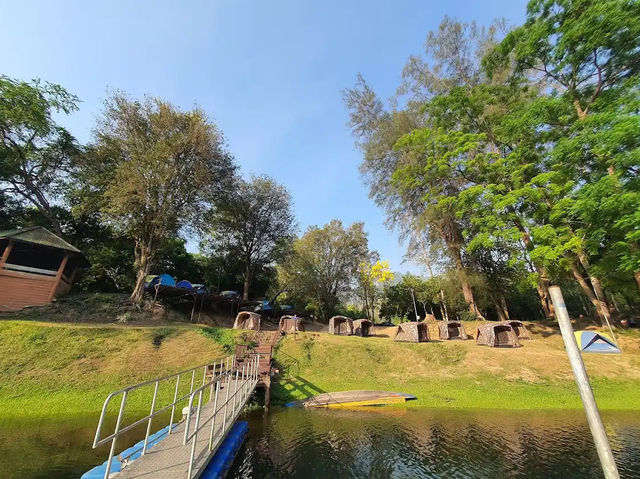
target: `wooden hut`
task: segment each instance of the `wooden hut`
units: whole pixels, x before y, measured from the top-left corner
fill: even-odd
[[[425,342],[429,341],[428,324],[421,322],[406,322],[398,325],[395,332],[394,341],[405,342]]]
[[[493,347],[522,347],[512,327],[508,324],[500,322],[498,323],[494,323],[484,324],[478,327],[476,333],[476,343],[480,345],[487,345]]]
[[[69,292],[78,269],[90,265],[79,250],[42,226],[0,232],[0,250],[3,254],[0,258],[0,311],[16,311],[28,306],[44,305]]]
[[[373,327],[373,323],[368,319],[360,319],[353,321],[353,334],[359,336],[364,337],[369,337],[372,333]]]
[[[281,317],[278,330],[283,334],[288,333],[295,333],[300,332],[305,330],[302,324],[302,318],[295,316],[286,315]]]
[[[502,323],[510,325],[514,332],[518,340],[530,340],[531,338],[528,331],[522,322],[518,320],[509,320]]]
[[[442,321],[438,323],[439,333],[439,338],[443,340],[465,340],[469,338],[461,322],[459,321]]]
[[[260,330],[261,320],[261,316],[253,312],[243,311],[238,313],[234,322],[233,329],[242,329],[258,331]]]
[[[335,316],[329,319],[329,334],[340,335],[353,335],[353,319],[343,316]]]

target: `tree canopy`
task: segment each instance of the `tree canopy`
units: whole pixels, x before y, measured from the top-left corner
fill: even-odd
[[[292,252],[278,268],[279,283],[287,292],[287,296],[300,302],[320,318],[327,320],[335,313],[341,300],[346,300],[351,296],[357,284],[359,265],[370,258],[371,253],[368,248],[368,242],[363,223],[355,223],[345,228],[340,220],[333,220],[322,227],[311,226],[301,237],[293,242]]]
[[[133,239],[137,278],[131,298],[136,303],[142,299],[144,284],[158,247],[166,240],[176,236],[181,229],[195,225],[216,199],[220,197],[232,186],[235,170],[231,157],[225,149],[222,135],[201,110],[181,111],[166,101],[155,98],[146,98],[141,101],[132,100],[117,92],[106,103],[103,115],[95,131],[91,153],[86,155],[83,170],[88,194],[96,196],[100,211],[120,231]]]
[[[444,268],[454,270],[469,311],[481,317],[476,288],[470,278],[479,277],[494,311],[502,318],[510,316],[506,296],[517,296],[527,284],[536,290],[543,315],[553,316],[547,285],[573,277],[602,321],[615,314],[612,293],[628,291],[629,280],[638,279],[638,151],[638,47],[640,36],[636,18],[626,23],[624,11],[639,8],[631,2],[534,1],[529,4],[527,22],[500,38],[504,24],[497,22],[487,29],[446,19],[428,38],[429,59],[410,58],[398,96],[387,108],[361,77],[344,95],[354,134],[363,152],[362,167],[375,200],[387,209],[390,223],[406,231],[423,231],[427,250],[441,246],[448,260]]]
[[[80,148],[73,136],[53,119],[54,112],[68,114],[77,110],[78,98],[68,92],[62,86],[36,80],[29,82],[15,80],[3,75],[0,79],[0,190],[23,202],[33,205],[48,219],[49,225],[58,235],[63,235],[60,221],[55,212],[56,202],[61,202],[74,167],[74,159],[80,152]]]
[[[248,299],[252,277],[257,270],[284,258],[295,235],[296,225],[293,213],[291,196],[287,190],[269,177],[255,177],[248,181],[239,180],[215,205],[208,221],[211,233],[207,245],[219,254],[232,255],[238,257],[243,266],[243,299]]]

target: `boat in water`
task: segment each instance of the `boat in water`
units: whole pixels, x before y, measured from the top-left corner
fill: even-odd
[[[391,404],[404,402],[417,399],[415,396],[403,393],[386,391],[370,390],[353,390],[351,391],[345,391],[325,393],[301,400],[287,403],[285,407],[320,408],[348,408],[366,406],[381,406]]]

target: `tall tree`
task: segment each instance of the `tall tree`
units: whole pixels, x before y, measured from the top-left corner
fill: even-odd
[[[210,218],[211,240],[208,244],[219,254],[229,254],[238,256],[243,264],[243,299],[247,300],[253,276],[256,270],[283,259],[295,235],[296,224],[292,208],[291,196],[285,187],[277,184],[273,179],[266,177],[255,177],[249,182],[241,181],[216,204]]]
[[[438,206],[433,204],[428,208],[418,192],[411,189],[407,175],[402,176],[407,182],[400,181],[396,172],[404,168],[412,168],[416,155],[406,155],[406,149],[396,147],[398,140],[412,131],[426,126],[430,120],[422,108],[425,102],[458,88],[472,88],[482,82],[485,77],[481,64],[483,56],[496,42],[497,38],[505,28],[502,21],[495,22],[488,28],[479,27],[474,23],[466,24],[445,17],[437,31],[429,33],[425,46],[425,56],[411,56],[403,71],[403,82],[398,91],[400,96],[406,95],[405,107],[402,111],[395,108],[387,109],[360,75],[354,88],[344,90],[344,100],[350,111],[350,125],[364,155],[361,168],[370,187],[370,194],[378,204],[385,207],[390,225],[402,225],[408,215],[428,227],[429,234],[443,242],[456,270],[464,296],[473,315],[481,317],[464,262],[464,226],[455,216],[451,207],[442,203]],[[462,185],[440,185],[447,196],[455,196]],[[429,187],[420,189],[423,194]]]
[[[105,108],[94,133],[94,144],[83,165],[83,175],[89,194],[93,194],[102,213],[122,232],[134,240],[134,254],[136,273],[136,283],[130,299],[135,303],[141,303],[145,281],[158,249],[164,241],[175,236],[184,228],[201,224],[202,214],[231,186],[235,168],[231,157],[225,149],[222,135],[201,109],[182,111],[164,100],[146,97],[141,101],[132,100],[119,92],[106,101]]]
[[[640,226],[635,213],[640,203],[638,176],[638,74],[640,70],[640,5],[632,0],[573,0],[536,0],[529,3],[526,23],[508,35],[500,45],[493,49],[484,61],[490,73],[510,62],[514,62],[514,80],[540,75],[554,92],[559,102],[564,102],[574,114],[554,118],[552,122],[538,121],[537,130],[553,128],[559,132],[557,142],[540,144],[546,151],[549,171],[558,171],[557,175],[549,175],[547,183],[550,190],[568,179],[576,185],[575,190],[556,205],[554,215],[564,214],[570,219],[568,227],[571,233],[573,259],[569,265],[572,274],[601,315],[608,316],[609,306],[602,283],[602,275],[608,273],[600,266],[617,256],[618,268],[633,272],[640,288],[640,251],[637,232]]]
[[[277,268],[280,285],[287,290],[288,295],[306,302],[325,321],[334,313],[341,299],[346,299],[352,292],[357,283],[359,265],[369,258],[368,242],[363,223],[355,223],[345,229],[340,220],[334,220],[322,227],[310,227],[301,238],[294,241],[292,254]]]
[[[60,203],[69,179],[69,174],[73,168],[74,159],[80,149],[72,135],[64,128],[56,123],[53,117],[54,112],[68,114],[77,109],[78,98],[59,85],[39,81],[25,82],[0,75],[0,190],[34,206],[45,216],[56,234],[62,235],[60,220],[56,216],[54,208],[56,202]]]

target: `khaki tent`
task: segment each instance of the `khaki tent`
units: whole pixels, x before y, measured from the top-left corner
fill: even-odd
[[[491,323],[478,326],[476,333],[476,343],[480,345],[487,345],[493,347],[520,347],[521,345],[513,329],[509,324],[501,323]]]
[[[354,321],[353,322],[353,334],[358,336],[365,337],[372,335],[373,326],[373,322],[367,319],[359,319]]]
[[[244,311],[238,313],[234,322],[233,329],[245,329],[259,331],[260,329],[261,317],[259,314],[252,312]]]
[[[502,323],[510,325],[519,340],[530,340],[531,338],[526,328],[522,322],[517,320],[509,320]]]
[[[468,339],[468,336],[461,322],[459,321],[443,321],[438,323],[439,333],[439,338],[445,340],[453,340],[457,339],[464,340]]]
[[[286,316],[282,316],[279,322],[279,331],[284,334],[285,333],[294,333],[304,331],[304,328],[302,324],[302,318],[295,316],[284,315]]]
[[[329,321],[329,334],[340,335],[353,335],[353,319],[343,316],[333,316]]]
[[[407,322],[398,325],[395,332],[394,341],[407,342],[424,342],[429,341],[428,326],[426,323],[420,322]]]

